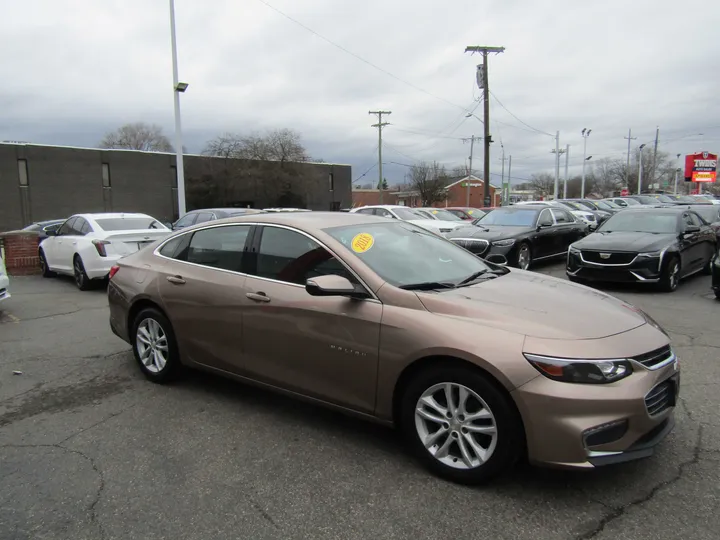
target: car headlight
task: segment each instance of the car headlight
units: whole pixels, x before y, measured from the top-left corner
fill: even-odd
[[[588,384],[605,384],[615,382],[629,376],[633,371],[630,361],[626,359],[570,359],[550,357],[524,353],[525,358],[543,375],[552,380],[571,383]]]
[[[492,241],[492,245],[500,247],[508,247],[512,246],[515,242],[515,239],[504,239],[506,240],[501,240],[493,242]]]
[[[650,258],[655,258],[660,257],[661,253],[661,251],[656,251],[652,252],[639,253],[637,257]]]

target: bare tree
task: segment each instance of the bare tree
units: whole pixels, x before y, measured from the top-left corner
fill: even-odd
[[[418,192],[422,201],[423,206],[432,206],[434,203],[444,201],[447,196],[446,189],[449,179],[445,167],[435,162],[429,164],[426,162],[421,162],[420,164],[411,166],[406,176],[407,183],[410,189]]]
[[[299,133],[290,129],[272,130],[263,135],[257,134],[243,135],[235,133],[227,133],[213,139],[206,144],[203,154],[207,155],[252,160],[290,162],[306,162],[311,160],[303,144]]]
[[[625,173],[626,163],[622,160],[607,158],[603,158],[592,163],[592,168],[586,179],[590,179],[594,191],[598,194],[604,197],[611,196],[622,188],[625,182]],[[590,192],[586,185],[586,193]]]
[[[174,150],[170,141],[163,133],[161,127],[155,124],[149,125],[142,122],[136,122],[123,125],[115,131],[107,133],[99,144],[99,148],[114,149],[127,149],[157,152],[173,152]]]
[[[554,185],[555,183],[554,176],[548,173],[539,173],[530,175],[530,180],[528,183],[530,189],[534,191],[538,196],[547,197],[554,193]]]

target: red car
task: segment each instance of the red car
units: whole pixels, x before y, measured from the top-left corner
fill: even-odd
[[[482,217],[488,212],[477,208],[467,207],[449,207],[444,209],[450,212],[464,220],[471,221]]]

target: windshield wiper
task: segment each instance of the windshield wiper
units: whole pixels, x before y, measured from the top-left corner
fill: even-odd
[[[487,269],[483,269],[472,274],[458,283],[457,285],[458,287],[469,283],[475,280],[484,274],[485,274],[489,271]]]
[[[409,290],[429,291],[430,290],[455,288],[455,284],[446,282],[421,282],[419,283],[409,284],[403,285],[399,287],[400,289]]]

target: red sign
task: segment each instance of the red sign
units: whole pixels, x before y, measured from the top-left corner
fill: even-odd
[[[629,194],[629,190],[627,188],[623,188],[620,193],[620,196],[623,197],[628,196]]]
[[[707,152],[700,152],[695,154],[687,155],[685,159],[685,181],[698,182],[707,182],[711,183],[716,181],[718,155]]]

